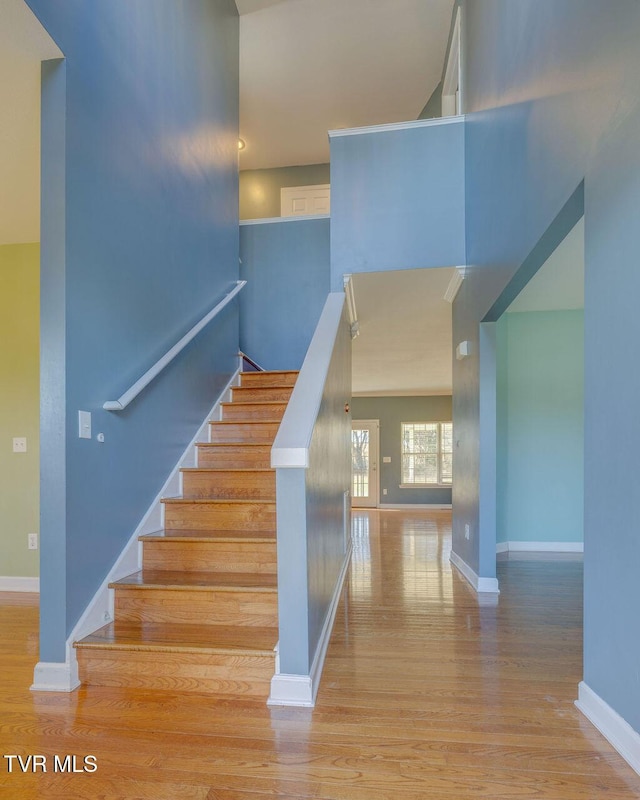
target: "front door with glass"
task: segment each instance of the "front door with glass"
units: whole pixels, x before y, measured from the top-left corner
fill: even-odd
[[[353,421],[352,426],[352,506],[357,507],[376,507],[378,503],[378,442],[379,424],[377,420],[368,420],[364,421]]]

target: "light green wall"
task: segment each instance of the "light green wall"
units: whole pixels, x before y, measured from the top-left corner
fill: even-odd
[[[584,479],[583,475],[584,331],[584,311],[567,311],[507,313],[498,321],[498,466],[497,541],[583,542],[583,525]]]
[[[0,541],[0,576],[23,577],[34,577],[39,575],[39,551],[29,551],[27,547],[27,533],[39,533],[39,244],[34,244],[0,246],[0,385]],[[13,437],[27,437],[27,453],[15,455],[12,450]]]
[[[257,170],[245,170],[240,172],[240,183],[239,187],[240,201],[240,220],[281,217],[280,188],[313,185],[326,184],[330,183],[330,164],[316,164],[314,165],[296,166]]]

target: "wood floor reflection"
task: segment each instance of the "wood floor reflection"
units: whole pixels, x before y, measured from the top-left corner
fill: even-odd
[[[14,800],[25,798],[196,800],[259,800],[267,797],[324,800],[464,800],[468,798],[576,800],[627,799],[640,797],[640,779],[573,706],[581,673],[582,564],[578,558],[503,560],[499,562],[500,595],[498,603],[482,603],[450,565],[450,516],[448,512],[364,511],[354,513],[354,557],[336,622],[315,710],[268,708],[254,700],[217,700],[200,696],[93,688],[66,695],[31,694],[28,689],[37,652],[37,599],[0,594],[0,742],[3,754],[97,755],[98,771],[92,774],[8,774],[6,763],[0,767],[0,797]]]

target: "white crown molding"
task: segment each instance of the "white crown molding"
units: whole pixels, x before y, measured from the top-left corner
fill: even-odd
[[[475,571],[455,552],[451,550],[450,561],[453,565],[475,590],[479,594],[499,594],[499,587],[497,578],[493,578],[479,577]]]
[[[24,577],[0,576],[0,591],[5,592],[22,592],[39,593],[40,590],[38,577]]]
[[[433,127],[460,123],[465,121],[465,115],[458,115],[432,119],[410,121],[369,126],[344,129],[329,130],[328,134],[330,139],[351,136],[373,134],[413,129],[420,128]]]
[[[269,224],[298,222],[318,220],[326,220],[330,219],[330,215],[302,215],[298,216],[279,217],[271,218],[265,218],[242,220],[238,221],[240,226],[247,226]]]
[[[578,700],[575,701],[575,705],[637,773],[640,774],[640,734],[636,731],[612,708],[584,682],[580,682]]]
[[[336,584],[330,605],[327,612],[309,675],[279,674],[279,655],[276,660],[276,673],[271,680],[271,692],[268,701],[269,706],[281,705],[286,706],[314,707],[336,614],[351,559],[352,549],[350,540]]]
[[[444,295],[444,300],[452,304],[453,303],[464,280],[466,269],[465,267],[456,267]]]

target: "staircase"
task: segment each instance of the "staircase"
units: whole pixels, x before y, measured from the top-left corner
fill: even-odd
[[[92,685],[160,689],[267,698],[275,666],[274,648],[278,639],[275,471],[270,468],[270,451],[298,372],[242,372],[240,386],[233,388],[231,402],[222,404],[221,419],[209,422],[210,442],[197,444],[197,468],[182,469],[183,496],[164,499],[164,530],[139,537],[143,547],[143,569],[110,585],[115,592],[115,621],[75,643],[81,682]]]

